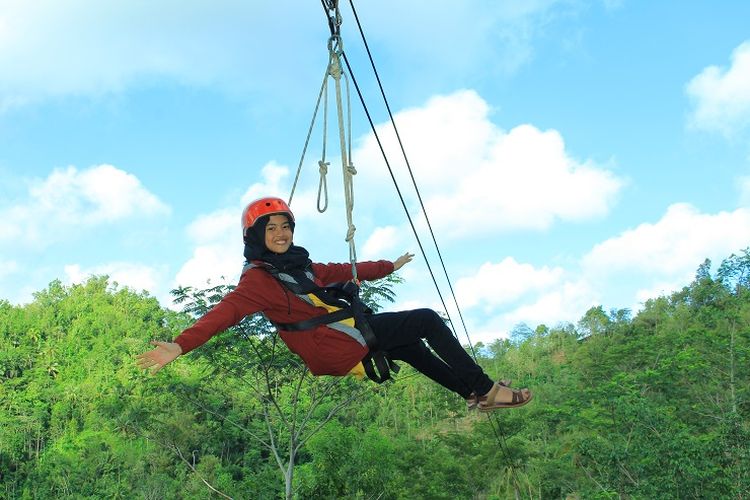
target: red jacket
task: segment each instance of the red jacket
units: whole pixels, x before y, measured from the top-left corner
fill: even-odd
[[[174,341],[180,345],[184,354],[207,342],[212,336],[237,324],[246,316],[260,311],[275,323],[293,323],[328,313],[325,309],[308,304],[292,293],[260,266],[248,270],[241,276],[238,286],[192,326],[181,333]],[[321,325],[312,330],[288,332],[278,332],[290,350],[300,356],[314,375],[345,375],[363,359],[368,349],[346,334]],[[326,264],[312,263],[315,284],[324,286],[352,280],[351,264]],[[393,272],[393,263],[385,260],[357,263],[358,278],[362,280],[372,280],[384,277]]]

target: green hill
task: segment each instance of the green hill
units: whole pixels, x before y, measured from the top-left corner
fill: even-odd
[[[640,313],[592,307],[576,325],[517,327],[510,339],[474,347],[487,372],[533,389],[536,399],[525,408],[487,415],[465,412],[464,402],[405,368],[394,383],[381,387],[354,379],[310,378],[256,317],[152,377],[136,370],[134,360],[151,339],[171,339],[192,320],[188,314],[167,311],[152,297],[113,285],[103,276],[69,287],[55,281],[23,307],[0,301],[0,498],[285,498],[639,498],[748,498],[750,491],[750,255],[747,250],[724,260],[714,274],[709,261],[700,266],[692,283],[679,292],[647,302]],[[203,311],[222,295],[215,288],[210,293],[181,290],[192,311]]]

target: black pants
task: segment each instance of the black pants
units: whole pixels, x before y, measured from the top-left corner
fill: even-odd
[[[379,348],[387,352],[392,359],[406,362],[425,375],[448,389],[464,397],[468,397],[473,392],[482,395],[488,393],[494,383],[474,361],[464,349],[438,314],[430,309],[417,309],[408,311],[373,314],[368,319],[374,334],[378,340]],[[424,344],[423,339],[427,342],[437,356]]]

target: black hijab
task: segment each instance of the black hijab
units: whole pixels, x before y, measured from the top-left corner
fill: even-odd
[[[305,248],[292,244],[284,254],[278,254],[268,249],[265,244],[265,230],[272,214],[268,214],[258,218],[253,226],[247,229],[244,239],[245,244],[244,255],[248,262],[261,261],[266,264],[266,271],[278,278],[280,272],[291,275],[297,283],[293,284],[288,281],[279,279],[281,284],[296,294],[302,294],[313,293],[326,303],[340,307],[349,307],[349,301],[341,302],[341,298],[344,297],[351,302],[351,292],[346,292],[342,295],[339,289],[329,288],[321,288],[307,276],[306,271],[312,272],[311,266],[312,262],[309,258],[309,253]],[[295,226],[294,222],[287,217],[292,233]]]
[[[255,261],[262,261],[270,265],[277,270],[291,275],[300,282],[307,281],[304,273],[310,266],[309,252],[305,248],[292,244],[285,253],[278,254],[268,249],[265,244],[265,230],[271,214],[259,217],[253,226],[247,229],[244,239],[244,256],[248,262]],[[294,231],[294,222],[287,217],[292,231]]]

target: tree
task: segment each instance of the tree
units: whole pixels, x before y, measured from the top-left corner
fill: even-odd
[[[293,496],[294,472],[299,454],[308,441],[340,412],[367,391],[367,386],[348,377],[312,377],[303,363],[285,348],[280,346],[275,330],[262,315],[258,314],[244,319],[235,327],[219,335],[216,340],[195,351],[194,359],[207,361],[212,377],[232,377],[241,382],[254,396],[255,401],[251,408],[260,414],[264,426],[249,427],[229,417],[225,413],[202,402],[203,398],[185,395],[187,399],[201,409],[238,428],[250,438],[268,450],[284,479],[286,499]],[[175,302],[183,304],[184,311],[196,317],[205,313],[233,287],[220,285],[208,289],[195,291],[189,288],[180,288],[173,291]],[[378,310],[381,306],[377,300],[394,301],[392,286],[401,279],[393,275],[363,285],[362,298],[371,309]]]
[[[733,254],[723,260],[717,272],[717,279],[731,292],[738,293],[741,289],[748,290],[750,287],[750,246],[741,251],[740,255]]]
[[[600,305],[595,307],[591,307],[578,322],[578,329],[582,338],[588,337],[594,335],[600,335],[607,331],[611,323],[611,319],[605,312],[602,306]]]
[[[510,336],[511,341],[517,345],[519,345],[534,335],[534,330],[529,327],[526,323],[519,323],[513,327],[511,331]]]

